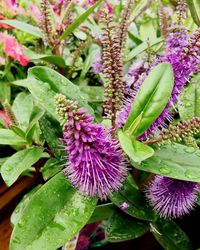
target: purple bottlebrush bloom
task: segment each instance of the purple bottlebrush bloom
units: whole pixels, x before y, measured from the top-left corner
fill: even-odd
[[[166,127],[166,121],[171,121],[172,119],[171,109],[177,101],[180,94],[183,89],[185,84],[189,81],[191,74],[199,71],[200,59],[199,49],[199,45],[196,46],[195,43],[196,36],[192,35],[190,37],[183,31],[179,32],[175,32],[170,34],[167,40],[167,52],[163,55],[156,59],[151,67],[153,67],[160,63],[165,62],[171,63],[173,69],[174,75],[174,87],[172,91],[171,96],[165,108],[159,116],[153,123],[145,132],[144,134],[140,136],[140,139],[147,138],[154,133]],[[118,120],[124,122],[119,123],[120,125],[125,123],[125,116],[127,118],[130,111],[131,107],[134,103],[135,96],[140,88],[137,87],[139,84],[133,83],[137,85],[136,86],[136,90],[132,91],[133,95],[132,99],[126,103],[128,103],[127,107],[124,107],[120,113],[119,111]],[[135,69],[135,73],[138,77],[142,74]],[[188,49],[188,45],[193,41],[194,45]],[[143,79],[139,82],[141,86]],[[135,74],[132,79],[135,80]],[[130,106],[130,101],[133,103]],[[188,51],[188,53],[185,52]]]
[[[155,210],[155,211],[159,213],[161,217],[168,218],[177,218],[182,216],[190,212],[194,207],[196,200],[197,200],[198,184],[194,182],[184,181],[162,176],[156,176],[150,185],[148,189],[146,194],[147,198],[152,206]]]
[[[97,53],[95,57],[95,59],[93,63],[92,64],[92,71],[94,74],[98,74],[102,72],[103,70],[103,65],[101,57],[101,54],[99,53]]]
[[[68,151],[68,163],[65,168],[64,172],[75,188],[76,188],[83,194],[89,196],[97,196],[101,199],[105,199],[111,192],[116,191],[122,186],[122,184],[126,177],[125,159],[122,151],[119,146],[118,141],[109,134],[102,125],[93,123],[93,118],[88,114],[86,114],[86,110],[82,108],[77,109],[77,103],[69,100],[69,104],[66,108],[66,110],[68,121],[64,126],[63,136],[66,150]]]

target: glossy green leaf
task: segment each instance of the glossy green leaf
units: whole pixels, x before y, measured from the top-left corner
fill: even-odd
[[[8,24],[9,25],[24,32],[28,34],[30,34],[34,36],[39,38],[43,38],[43,36],[42,32],[39,28],[34,26],[21,21],[15,20],[1,20],[0,23]]]
[[[79,25],[83,23],[88,17],[95,9],[95,8],[99,6],[102,1],[103,0],[98,0],[95,4],[91,5],[93,6],[91,7],[83,13],[83,14],[73,21],[73,23],[68,26],[67,27],[58,40],[61,41],[68,36],[69,36],[69,34],[73,32],[78,26],[79,28]]]
[[[18,94],[15,99],[12,106],[12,109],[19,124],[19,126],[20,128],[25,129],[28,127],[30,117],[33,107],[33,101],[32,97],[30,93],[28,94],[24,92],[22,92]]]
[[[200,26],[200,1],[198,0],[187,0],[187,3],[189,7],[192,17],[195,23],[199,26]]]
[[[52,91],[56,93],[61,93],[70,99],[76,100],[78,101],[80,106],[82,106],[86,107],[88,111],[92,112],[91,108],[90,107],[87,103],[85,99],[78,86],[77,86],[60,74],[52,69],[51,69],[47,67],[37,66],[31,68],[28,73],[29,77],[37,80],[42,82],[43,84],[48,83],[51,90]]]
[[[88,222],[88,224],[91,223],[98,221],[106,220],[107,219],[113,214],[116,209],[116,206],[112,203],[106,203],[108,204],[104,204],[96,206],[96,207],[91,217]]]
[[[181,94],[178,102],[178,106],[179,114],[182,120],[190,119],[194,117],[200,117],[200,77],[197,75],[193,80],[191,84],[186,87]]]
[[[132,60],[137,56],[149,48],[149,46],[152,47],[156,45],[164,43],[163,42],[163,38],[157,38],[153,40],[152,40],[149,42],[146,41],[142,43],[133,49],[128,54],[124,59],[125,62],[128,62]]]
[[[175,144],[168,144],[164,145],[157,149],[152,157],[140,163],[133,163],[133,166],[138,169],[156,174],[170,177],[183,180],[200,182],[200,170],[199,166],[200,160],[200,150],[196,149],[192,147],[188,147],[183,145],[174,143]]]
[[[162,246],[164,249],[169,250],[175,249],[178,250],[191,250],[193,249],[192,245],[187,236],[182,230],[174,221],[170,220],[159,219],[155,222],[151,223],[151,230],[155,237]]]
[[[145,201],[145,198],[143,194],[131,183],[129,179],[127,179],[127,180],[124,184],[121,190],[117,192],[115,192],[109,197],[112,202],[119,207],[123,204],[125,204],[129,206],[125,209],[123,211],[131,216],[139,219],[148,220],[153,220],[155,219],[155,215],[152,209],[149,207]]]
[[[15,226],[17,224],[21,217],[23,213],[24,209],[27,205],[34,194],[41,186],[42,185],[39,185],[37,186],[30,191],[25,195],[24,196],[13,212],[11,216],[10,220],[13,226]]]
[[[56,109],[54,101],[54,97],[56,93],[53,91],[47,82],[42,82],[34,78],[28,78],[26,79],[27,83],[27,87],[30,92],[34,98],[42,108],[52,115],[54,118],[58,120],[58,117],[56,113]]]
[[[54,154],[56,158],[60,159],[61,157],[66,156],[66,152],[64,151],[62,147],[60,147],[61,144],[59,140],[62,136],[62,129],[59,122],[58,122],[54,119],[53,119],[46,114],[44,116],[43,115],[39,121],[39,123],[42,134],[50,149]]]
[[[55,158],[50,158],[50,160],[49,158],[41,169],[41,172],[43,176],[43,178],[45,181],[49,179],[55,175],[63,169],[63,163],[62,163],[58,160]]]
[[[34,147],[32,148],[26,149],[19,151],[11,156],[4,163],[1,168],[1,173],[2,177],[7,185],[10,186],[15,182],[22,172],[28,169],[35,163],[39,160],[42,154],[43,150],[42,148],[38,148]]]
[[[34,106],[32,112],[30,116],[29,123],[29,125],[26,131],[26,138],[27,140],[31,140],[33,136],[36,126],[37,123],[39,119],[43,116],[44,112],[44,109],[39,108],[38,106]]]
[[[149,230],[149,226],[147,222],[141,221],[132,217],[129,216],[118,211],[117,210],[109,220],[106,225],[105,231],[106,235],[106,239],[111,242],[120,242],[129,240],[137,238],[141,236],[147,232]]]
[[[136,96],[135,100],[126,123],[123,130],[127,131],[132,125],[137,118],[142,112],[142,116],[140,122],[133,134],[136,138],[146,131],[149,127],[159,116],[163,110],[169,100],[173,87],[174,81],[173,70],[171,64],[167,63],[161,63],[152,70],[141,86],[140,90]]]
[[[118,135],[120,143],[121,146],[124,151],[132,160],[136,162],[140,162],[150,157],[154,154],[154,150],[150,147],[136,140],[129,135],[119,130]]]
[[[18,223],[15,227],[11,237],[10,250],[36,250],[40,249],[45,250],[54,250],[60,247],[78,233],[83,226],[87,223],[95,208],[97,200],[92,198],[81,196],[76,190],[71,187],[62,173],[61,172],[49,181],[34,194],[28,204],[25,208],[21,217]]]
[[[32,61],[36,61],[40,60],[45,61],[58,66],[62,68],[65,68],[66,67],[64,59],[60,56],[54,55],[38,54],[29,49],[25,47],[24,48],[24,52],[27,57]]]
[[[27,143],[26,140],[25,140],[21,137],[17,135],[12,130],[6,129],[0,129],[0,144],[3,145],[22,145]]]

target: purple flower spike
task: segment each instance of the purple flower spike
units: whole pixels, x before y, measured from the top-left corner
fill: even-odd
[[[125,159],[123,153],[118,144],[117,140],[112,138],[102,125],[93,123],[93,118],[82,108],[78,109],[76,102],[69,102],[69,104],[66,108],[66,110],[68,121],[64,126],[63,136],[66,150],[68,151],[68,163],[65,168],[64,172],[75,188],[76,188],[83,194],[87,196],[98,196],[101,200],[106,199],[111,192],[116,191],[122,186],[122,184],[126,177]]]
[[[154,180],[150,185],[148,189],[146,194],[147,198],[152,206],[155,210],[155,211],[159,213],[161,217],[168,218],[177,218],[182,216],[190,212],[194,207],[196,200],[197,200],[198,184],[194,182],[184,181],[170,178],[161,176],[156,176]]]

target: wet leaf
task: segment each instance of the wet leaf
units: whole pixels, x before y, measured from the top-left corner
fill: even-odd
[[[151,223],[151,231],[154,235],[155,237],[162,246],[164,249],[169,250],[175,249],[178,250],[191,250],[193,249],[192,245],[187,236],[182,230],[174,221],[170,220],[159,219],[155,222]]]
[[[118,133],[120,144],[125,153],[134,161],[136,162],[140,162],[150,157],[154,154],[154,150],[150,147],[146,145],[145,145],[131,137],[131,136],[121,131],[118,132]]]
[[[192,147],[188,147],[183,145],[174,143],[175,144],[168,144],[164,145],[157,149],[155,151],[154,155],[146,160],[140,163],[133,162],[133,166],[138,169],[156,174],[182,180],[198,182],[200,181],[200,170],[199,166],[200,158],[200,150]]]
[[[74,237],[87,222],[92,214],[95,208],[97,200],[92,198],[87,198],[79,194],[76,190],[71,187],[62,173],[59,173],[38,190],[32,197],[28,204],[25,208],[21,217],[18,223],[15,227],[11,237],[10,250],[36,250],[40,249],[45,250],[54,250],[63,245],[67,241]]]
[[[146,233],[149,229],[149,227],[148,223],[134,218],[122,213],[123,212],[116,211],[109,220],[106,224],[105,232],[106,234],[106,239],[111,242],[120,242],[129,240],[137,238],[141,236]]]
[[[43,152],[43,150],[42,148],[38,148],[34,147],[32,148],[26,149],[19,151],[18,152],[14,154],[5,161],[1,168],[1,173],[2,177],[7,185],[10,186],[15,182],[22,172],[30,168],[33,164],[39,160]]]
[[[126,213],[136,218],[146,220],[153,220],[155,219],[155,215],[153,211],[147,204],[145,200],[144,194],[134,186],[128,178],[124,184],[121,190],[117,192],[115,192],[109,197],[112,202],[119,207],[123,204],[124,204],[128,205],[126,209],[122,210]]]
[[[133,104],[128,118],[124,127],[124,131],[129,130],[132,125],[139,116],[141,115],[140,121],[137,127],[132,134],[133,136],[137,137],[144,133],[145,130],[149,128],[149,127],[159,116],[167,104],[168,102],[173,88],[174,82],[173,70],[171,64],[167,63],[162,63],[153,68],[153,69],[143,83],[135,99]]]

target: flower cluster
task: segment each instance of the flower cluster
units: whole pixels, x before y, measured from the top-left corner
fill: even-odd
[[[146,196],[153,208],[159,213],[161,217],[168,218],[175,218],[180,217],[190,212],[194,207],[195,203],[197,199],[198,188],[198,184],[194,182],[184,181],[161,176],[156,176],[148,188]]]
[[[62,117],[62,123],[67,117],[67,121],[63,127],[63,139],[65,146],[65,148],[69,155],[68,158],[68,163],[65,168],[64,172],[73,185],[75,187],[83,194],[89,196],[97,196],[101,199],[106,199],[111,192],[116,191],[121,187],[126,175],[125,159],[122,151],[120,148],[116,139],[112,138],[102,125],[93,123],[93,118],[88,114],[84,108],[78,108],[76,102],[67,100],[61,95],[56,95],[56,102],[59,116]],[[64,109],[66,113],[62,115]]]
[[[153,61],[155,62],[151,65],[151,69],[152,68],[159,63],[164,62],[171,63],[174,73],[174,87],[170,98],[165,108],[159,116],[147,130],[140,138],[145,138],[150,136],[154,133],[166,127],[166,121],[169,122],[172,120],[171,108],[175,106],[179,96],[185,85],[189,80],[192,73],[199,72],[200,58],[199,51],[199,45],[198,38],[200,33],[198,30],[190,36],[184,31],[181,31],[177,31],[168,35],[166,53],[162,55],[157,59]],[[117,117],[119,126],[122,126],[128,116],[131,107],[134,102],[135,97],[143,81],[147,75],[150,69],[149,65],[146,71],[143,69],[145,73],[143,76],[141,73],[141,64],[132,68],[128,75],[127,85],[131,96],[131,91],[133,97],[127,102]],[[128,86],[133,86],[131,85],[135,86],[133,90]],[[134,79],[140,78],[139,82]]]
[[[3,43],[3,47],[5,54],[11,57],[15,60],[19,61],[22,66],[26,66],[28,64],[29,60],[30,59],[26,56],[25,56],[23,48],[21,44],[19,44],[15,38],[9,35],[3,34],[5,33],[0,33],[0,43],[1,41]]]

